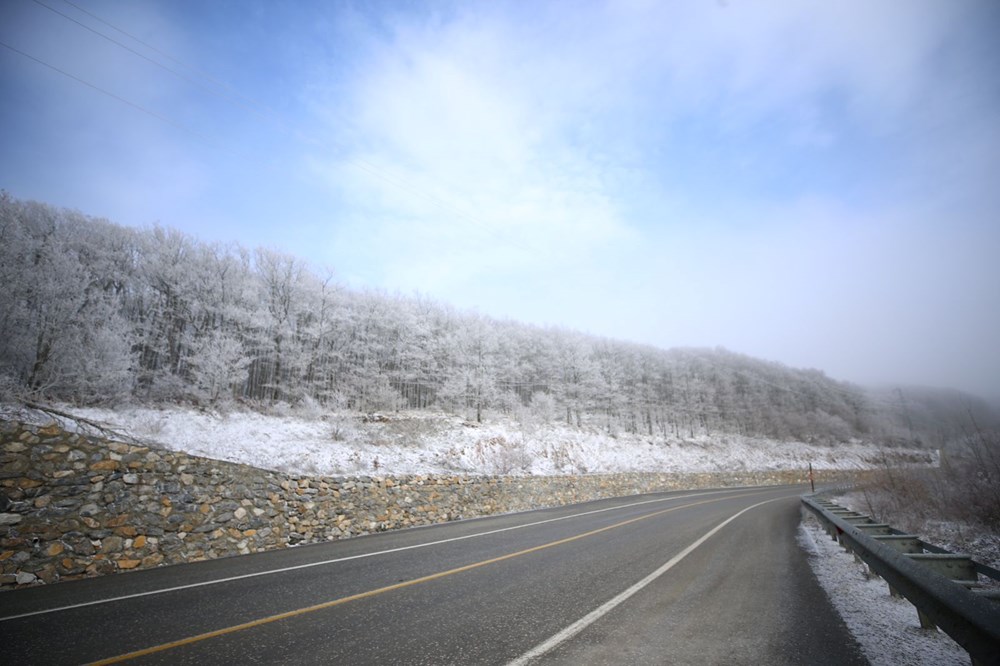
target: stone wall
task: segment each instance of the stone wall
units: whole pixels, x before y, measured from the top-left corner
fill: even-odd
[[[597,499],[673,489],[804,482],[803,472],[772,472],[725,474],[626,474],[547,477],[467,477],[415,476],[384,478],[297,477],[246,466],[65,432],[54,426],[41,427],[0,420],[0,587],[34,584],[255,552],[406,527]]]

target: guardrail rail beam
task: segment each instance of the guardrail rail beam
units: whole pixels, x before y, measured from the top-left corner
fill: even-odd
[[[803,506],[817,516],[822,524],[835,534],[841,544],[867,565],[870,571],[884,579],[891,591],[903,596],[916,607],[922,628],[938,627],[965,649],[976,666],[1000,666],[1000,604],[990,598],[992,594],[978,594],[964,586],[978,580],[980,574],[1000,581],[1000,572],[960,554],[923,552],[933,547],[913,535],[869,533],[867,528],[882,527],[867,517],[803,495]]]

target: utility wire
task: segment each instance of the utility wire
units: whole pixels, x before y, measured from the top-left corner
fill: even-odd
[[[199,87],[215,95],[238,103],[256,113],[262,114],[260,105],[243,101],[243,96],[229,92],[227,87],[215,83],[215,87],[211,87],[200,81],[194,79],[170,67],[87,25],[39,0],[31,0],[36,4],[52,12],[86,30],[104,39],[187,82]],[[219,86],[224,90],[218,90]]]
[[[271,109],[242,94],[237,90],[207,73],[172,56],[168,53],[159,49],[151,44],[113,24],[84,8],[68,0],[63,0],[63,2],[97,21],[126,36],[150,50],[180,66],[191,71],[205,80],[243,100],[254,107],[259,108],[273,118],[279,120],[275,112]],[[50,9],[55,10],[40,2],[33,0]],[[64,16],[61,12],[55,12]]]
[[[220,91],[205,85],[147,56],[38,0],[32,0],[37,4],[163,69],[186,81],[252,109],[276,122],[285,130],[295,135],[293,129],[278,112],[252,98],[240,93],[232,87],[197,68],[190,65],[93,13],[68,0],[63,2],[165,58],[195,73],[227,93],[223,95]],[[379,179],[393,187],[424,199],[435,206],[479,228],[497,240],[524,250],[534,251],[509,238],[504,239],[495,229],[450,203],[409,183],[403,178],[387,173],[375,165],[361,158],[347,156],[343,159],[355,168]],[[308,139],[306,142],[318,147],[323,147],[316,139]]]
[[[224,150],[228,149],[216,143],[205,135],[188,127],[183,124],[112,92],[107,90],[23,51],[12,46],[0,40],[0,45],[21,56],[43,66],[92,89],[127,105],[137,110],[194,136],[212,146]]]

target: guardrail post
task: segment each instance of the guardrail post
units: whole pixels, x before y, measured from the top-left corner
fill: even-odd
[[[965,554],[939,553],[907,553],[906,556],[931,568],[949,579],[965,586],[970,587],[978,585],[978,575],[971,557]]]
[[[895,534],[877,534],[872,537],[877,541],[887,545],[900,552],[917,554],[923,552],[919,537],[915,535]]]
[[[928,630],[932,630],[936,631],[937,627],[935,623],[927,616],[921,611],[919,607],[913,606],[916,608],[920,624],[921,629]],[[896,596],[901,596],[897,594]]]
[[[866,534],[873,536],[888,535],[892,534],[890,525],[882,523],[866,523],[864,524],[856,524],[855,526]]]

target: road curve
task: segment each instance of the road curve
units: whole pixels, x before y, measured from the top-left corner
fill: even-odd
[[[294,663],[299,664],[863,664],[864,658],[814,579],[795,538],[801,488],[782,487],[679,492],[635,496],[388,533],[337,542],[0,593],[0,632],[4,636],[3,661],[21,664],[123,663],[138,664]]]

